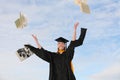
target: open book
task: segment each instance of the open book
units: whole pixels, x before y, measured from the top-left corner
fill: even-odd
[[[16,51],[16,54],[20,60],[21,61],[23,61],[28,58],[32,55],[34,54],[28,49],[30,48],[23,47],[25,48],[21,48]]]
[[[81,11],[85,13],[90,14],[90,9],[87,3],[87,0],[75,0],[75,4],[79,6],[80,6]]]
[[[21,13],[20,12],[20,16],[15,22],[17,28],[25,28],[23,27],[27,26],[27,20],[25,16]]]

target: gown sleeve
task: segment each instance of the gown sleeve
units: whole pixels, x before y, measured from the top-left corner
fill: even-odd
[[[69,60],[73,60],[72,59],[74,55],[74,48],[82,45],[86,34],[87,29],[85,28],[81,28],[81,33],[78,39],[74,41],[71,41],[70,44],[67,49],[67,55],[69,58]]]
[[[48,62],[50,62],[51,58],[51,53],[53,53],[42,48],[41,49],[33,47],[34,46],[29,45],[25,45],[25,47],[29,48],[31,52],[32,52],[42,59]]]

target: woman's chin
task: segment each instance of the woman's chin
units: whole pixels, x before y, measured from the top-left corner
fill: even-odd
[[[63,50],[65,49],[61,47],[60,49],[59,47],[59,50]]]

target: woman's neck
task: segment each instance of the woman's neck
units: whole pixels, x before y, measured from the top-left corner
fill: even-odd
[[[62,53],[66,51],[63,49],[59,50],[58,49],[58,53],[62,54]]]

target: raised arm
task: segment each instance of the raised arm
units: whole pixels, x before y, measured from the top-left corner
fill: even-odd
[[[77,40],[76,39],[76,31],[79,24],[79,22],[76,22],[74,25],[73,35],[72,40],[73,41]]]
[[[78,21],[76,24],[75,22],[73,35],[72,42],[71,40],[70,46],[75,47],[77,47],[83,44],[84,39],[86,34],[87,29],[85,28],[81,28],[81,31],[79,32],[81,32],[79,37],[76,41],[76,34],[77,28],[79,24]]]
[[[36,43],[38,48],[41,49],[41,46],[36,36],[32,34],[32,36],[34,39]]]
[[[73,47],[77,47],[83,44],[84,39],[86,34],[87,29],[85,28],[81,28],[81,32],[79,38],[77,40],[73,41],[72,40]]]
[[[69,60],[73,60],[72,59],[74,55],[74,48],[79,46],[82,45],[86,34],[87,29],[85,28],[81,28],[81,32],[79,37],[76,41],[76,34],[77,28],[79,24],[78,21],[76,24],[75,22],[74,29],[72,40],[70,43],[70,44],[67,49],[67,54],[69,58]]]
[[[39,57],[44,60],[48,62],[50,62],[51,58],[51,52],[46,50],[42,48],[38,41],[37,37],[34,35],[31,36],[34,38],[34,39],[36,43],[38,48],[36,48],[30,45],[23,45],[26,47],[30,49],[30,51],[31,51]]]

